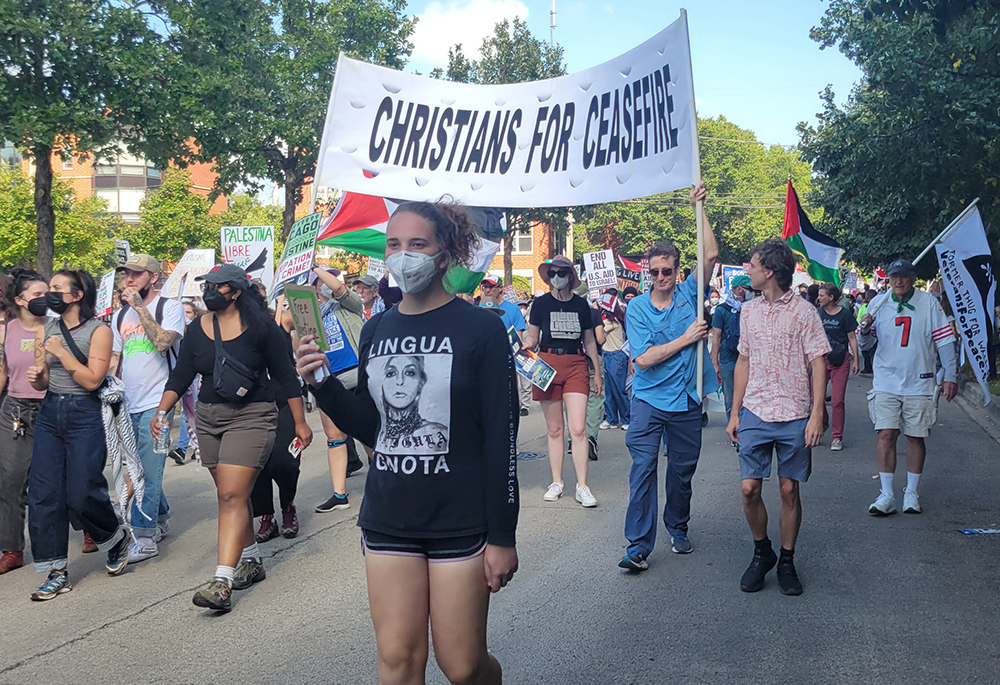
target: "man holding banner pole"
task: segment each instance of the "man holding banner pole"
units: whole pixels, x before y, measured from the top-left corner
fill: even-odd
[[[693,549],[687,535],[693,477],[700,454],[702,436],[702,398],[699,391],[697,354],[707,355],[701,344],[710,333],[702,315],[702,304],[707,292],[698,292],[698,278],[690,278],[677,285],[680,251],[671,243],[657,243],[648,252],[649,273],[653,283],[649,291],[632,300],[626,312],[626,329],[635,369],[630,420],[626,441],[633,462],[629,477],[630,493],[624,532],[630,544],[618,567],[635,572],[648,569],[646,559],[653,549],[657,526],[657,468],[660,442],[666,445],[667,466],[665,477],[666,498],[663,519],[671,538],[673,553],[688,554]],[[704,243],[703,283],[709,282],[718,254],[718,246],[707,218],[703,213]],[[703,391],[710,394],[718,389],[718,382],[712,366],[703,359]],[[693,207],[703,206],[706,191],[703,183],[692,188],[690,200]]]

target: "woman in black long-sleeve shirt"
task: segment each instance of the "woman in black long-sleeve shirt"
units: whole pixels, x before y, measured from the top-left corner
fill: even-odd
[[[269,316],[263,298],[242,269],[230,264],[221,264],[199,279],[204,281],[204,301],[210,313],[195,320],[186,331],[175,368],[171,372],[158,408],[159,412],[170,412],[198,373],[203,376],[195,418],[202,463],[209,468],[217,487],[219,509],[218,566],[213,581],[193,595],[195,605],[219,611],[230,611],[232,589],[244,589],[266,577],[252,529],[253,516],[249,498],[256,479],[271,452],[277,428],[276,393],[287,401],[295,420],[295,432],[304,449],[311,442],[312,432],[306,423],[298,378],[288,354],[284,334]],[[215,388],[216,335],[221,337],[223,350],[258,376],[241,394],[240,402],[230,402]],[[160,433],[159,422],[154,418],[150,428],[155,439]]]
[[[386,265],[404,293],[398,306],[373,317],[362,330],[358,388],[353,393],[331,378],[315,390],[319,406],[350,434],[375,450],[360,513],[371,612],[376,633],[380,682],[423,682],[429,650],[427,635],[429,621],[438,665],[451,682],[501,683],[501,666],[487,651],[486,630],[489,595],[507,584],[517,567],[515,535],[519,502],[516,463],[518,392],[510,343],[500,319],[493,313],[472,306],[448,293],[446,272],[452,263],[469,265],[479,240],[464,213],[450,204],[413,203],[399,206],[387,226]],[[298,368],[304,379],[315,386],[315,372],[325,358],[307,336],[298,349]]]

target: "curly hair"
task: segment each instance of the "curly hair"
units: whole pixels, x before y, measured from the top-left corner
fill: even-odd
[[[475,226],[462,206],[446,197],[436,202],[413,202],[401,204],[392,215],[406,212],[417,215],[429,222],[433,228],[437,241],[450,256],[452,262],[464,266],[470,266],[481,244],[481,239],[476,231]]]
[[[790,290],[797,261],[792,250],[784,241],[778,238],[770,238],[760,243],[752,250],[751,255],[757,255],[762,268],[771,270],[781,290],[785,291]]]
[[[673,257],[674,261],[674,269],[678,267],[680,260],[680,251],[671,241],[658,241],[650,247],[646,255],[647,263],[655,257]]]
[[[3,289],[3,300],[0,304],[0,308],[4,309],[10,318],[18,317],[20,307],[15,302],[15,297],[20,297],[31,282],[40,282],[47,283],[47,279],[39,273],[33,270],[22,268],[13,268],[6,279]]]

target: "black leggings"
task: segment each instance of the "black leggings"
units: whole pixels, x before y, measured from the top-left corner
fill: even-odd
[[[251,500],[254,516],[274,515],[272,482],[277,484],[281,510],[294,503],[300,470],[300,461],[289,454],[289,447],[296,436],[294,420],[291,411],[287,404],[279,409],[276,437],[271,453],[256,481],[251,494]]]

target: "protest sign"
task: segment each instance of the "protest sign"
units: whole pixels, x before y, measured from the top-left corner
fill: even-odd
[[[386,268],[383,260],[373,257],[369,257],[368,262],[367,275],[370,275],[380,280],[384,276]]]
[[[597,67],[549,80],[501,85],[475,85],[423,77],[357,61],[340,54],[316,167],[315,184],[380,197],[432,201],[446,194],[467,205],[484,207],[557,207],[610,202],[648,196],[688,187],[700,173],[695,164],[696,121],[686,14],[636,48]]]
[[[519,299],[513,284],[510,284],[503,287],[503,295],[505,300],[512,303],[516,303]]]
[[[584,254],[584,262],[588,286],[592,294],[597,293],[606,288],[617,288],[618,281],[612,249]]]
[[[274,279],[274,226],[222,226],[221,233],[222,260],[236,265],[245,270],[252,279],[260,279],[270,292]]]
[[[641,273],[640,292],[647,292],[651,286],[651,278],[649,272],[649,262],[647,258],[643,257],[640,261]]]
[[[616,274],[618,278],[618,289],[621,293],[626,287],[633,287],[639,289],[641,282],[642,265],[637,260],[624,257],[619,255],[620,266],[616,270]]]
[[[515,363],[516,370],[533,384],[546,392],[557,372],[533,352],[523,349],[521,340],[516,330],[511,326],[507,331]]]
[[[722,265],[723,283],[723,290],[728,293],[731,289],[731,282],[733,278],[742,275],[746,275],[745,267],[738,266]]]
[[[326,333],[323,326],[317,294],[316,286],[287,284],[282,291],[292,315],[296,332],[301,339],[309,335],[314,336],[314,343],[324,352],[329,352]],[[321,381],[330,373],[325,366],[316,370],[316,380]]]
[[[95,307],[95,314],[98,318],[110,315],[112,310],[113,298],[113,290],[115,279],[115,271],[113,270],[106,273],[102,276],[98,290],[97,301]]]
[[[314,264],[316,240],[321,224],[322,214],[317,212],[300,219],[293,224],[286,242],[279,265],[275,274],[274,286],[282,285],[310,272]]]
[[[215,266],[215,249],[192,249],[185,252],[161,290],[161,295],[166,298],[191,297],[200,297],[202,293],[200,282],[196,282],[195,278],[209,272]]]
[[[130,245],[129,241],[115,238],[117,239],[114,240],[117,265],[120,266],[128,262],[131,256]]]
[[[852,269],[847,275],[843,282],[842,293],[852,293],[858,290],[858,273],[856,270]]]

